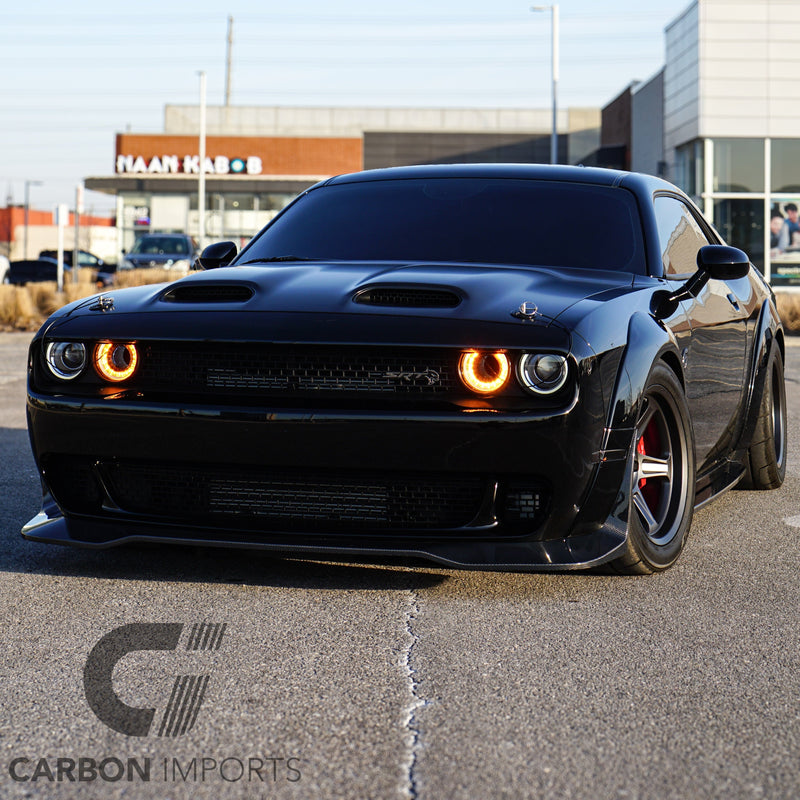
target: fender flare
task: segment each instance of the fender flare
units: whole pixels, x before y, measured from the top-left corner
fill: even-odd
[[[766,299],[762,305],[754,334],[750,372],[746,385],[747,399],[745,404],[746,412],[743,416],[745,423],[733,449],[739,458],[749,449],[755,430],[759,411],[768,375],[767,368],[774,348],[779,347],[785,363],[785,351],[783,343],[783,327],[776,309],[771,299]]]
[[[593,481],[579,512],[573,528],[573,533],[584,532],[597,525],[597,519],[606,519],[603,528],[612,531],[627,531],[632,472],[633,438],[641,398],[653,365],[661,360],[674,370],[681,385],[685,385],[679,346],[673,332],[651,314],[639,312],[632,315],[628,325],[627,340],[618,369],[614,389],[607,408],[607,420],[601,449],[596,455],[597,467]]]
[[[658,360],[662,360],[674,371],[681,385],[685,385],[680,349],[676,337],[670,329],[654,316],[640,312],[632,316],[629,323],[627,343],[620,364],[614,391],[608,411],[607,429],[613,431],[623,429],[632,431],[635,424],[640,400],[652,367]]]

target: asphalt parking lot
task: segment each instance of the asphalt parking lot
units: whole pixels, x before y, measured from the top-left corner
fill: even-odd
[[[370,563],[349,564],[283,559],[246,552],[150,547],[91,552],[27,543],[18,530],[38,509],[38,483],[25,432],[24,371],[28,334],[0,334],[0,600],[3,648],[0,652],[0,798],[462,798],[640,798],[800,798],[800,347],[791,340],[787,356],[790,449],[786,483],[778,492],[733,492],[697,513],[688,546],[675,568],[661,575],[637,578],[579,574],[501,574]],[[147,736],[130,736],[104,725],[89,707],[84,684],[88,655],[101,638],[122,625],[171,623],[181,636],[175,648],[133,651],[119,660],[112,676],[115,694],[128,706],[156,710]],[[178,736],[163,726],[180,675],[207,678]],[[212,634],[216,647],[196,646],[202,622]]]

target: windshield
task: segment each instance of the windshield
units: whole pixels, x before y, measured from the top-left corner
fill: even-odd
[[[572,183],[492,178],[435,178],[425,179],[373,181],[328,185],[305,194],[264,230],[241,255],[240,263],[291,256],[301,259],[361,260],[428,262],[468,262],[492,264],[533,265],[644,272],[644,254],[638,210],[632,193],[619,188]]]
[[[151,236],[143,236],[135,242],[130,252],[133,254],[146,254],[150,255],[163,254],[170,254],[189,255],[190,252],[187,240],[181,237]]]

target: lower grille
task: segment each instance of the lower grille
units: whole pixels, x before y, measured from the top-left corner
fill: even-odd
[[[527,534],[537,529],[547,516],[551,493],[542,483],[492,479],[480,476],[427,473],[369,473],[293,470],[246,470],[178,464],[102,461],[81,457],[45,456],[44,475],[58,503],[67,513],[103,516],[121,512],[157,521],[198,526],[263,531],[296,531],[310,534],[421,531],[462,529],[478,521],[482,526],[492,521],[492,496],[501,536]]]
[[[321,531],[364,528],[393,530],[410,529],[457,528],[467,525],[477,516],[483,501],[485,483],[481,478],[391,474],[384,477],[367,474],[332,475],[303,472],[238,472],[148,464],[112,464],[99,466],[112,500],[124,511],[141,515],[196,521],[211,517],[216,522],[255,524],[260,529]]]

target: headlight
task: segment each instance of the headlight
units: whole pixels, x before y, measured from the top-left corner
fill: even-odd
[[[567,361],[565,357],[557,354],[525,354],[520,359],[517,370],[519,379],[524,388],[536,394],[551,394],[563,387],[567,379],[568,373]]]
[[[46,352],[46,363],[51,372],[58,378],[65,380],[73,379],[81,373],[86,363],[86,349],[83,343],[77,342],[54,342],[47,345]]]
[[[187,271],[190,269],[191,265],[190,261],[186,259],[181,259],[171,262],[169,262],[167,266],[169,269],[178,270],[183,270]]]
[[[462,380],[467,387],[478,394],[491,394],[500,390],[507,382],[510,372],[510,363],[507,355],[502,352],[468,351],[462,354],[459,363],[459,373]]]
[[[96,346],[94,357],[94,362],[96,370],[101,377],[112,382],[121,382],[131,377],[136,369],[138,358],[137,350],[134,344],[101,343]]]

